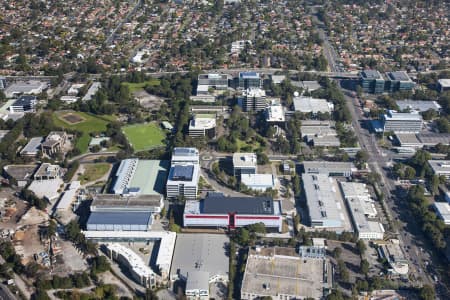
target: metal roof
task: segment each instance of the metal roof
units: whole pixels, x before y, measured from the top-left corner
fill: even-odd
[[[411,81],[410,77],[409,77],[405,71],[396,71],[394,72],[387,72],[386,74],[390,80],[403,81]]]
[[[365,70],[361,72],[362,77],[368,79],[382,79],[382,76],[380,72],[376,70]]]
[[[131,225],[146,225],[151,224],[151,219],[152,217],[150,212],[92,212],[88,220],[88,224],[108,224]]]
[[[268,215],[274,215],[274,202],[272,198],[268,197],[226,197],[220,193],[209,193],[203,201],[203,208],[202,213],[209,214],[217,214],[230,213],[234,212],[240,214]]]
[[[43,141],[44,140],[43,137],[34,137],[30,139],[30,140],[26,145],[21,151],[20,153],[23,154],[32,153],[36,153],[38,152]]]

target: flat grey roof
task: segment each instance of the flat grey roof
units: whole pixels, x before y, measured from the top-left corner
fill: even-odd
[[[400,113],[392,110],[388,110],[387,114],[385,114],[383,115],[385,120],[388,121],[422,121],[422,116],[418,113]]]
[[[429,160],[428,162],[435,173],[448,174],[450,174],[450,160]]]
[[[203,201],[203,206],[202,213],[209,214],[218,214],[229,213],[234,212],[240,214],[272,215],[273,215],[275,211],[274,206],[274,202],[272,198],[266,197],[226,197],[220,193],[209,193]]]
[[[114,208],[127,209],[134,209],[152,207],[157,207],[161,206],[161,195],[146,195],[128,196],[124,196],[117,194],[98,194],[95,195],[91,204],[91,207],[95,207],[96,210],[103,209]]]
[[[339,162],[319,161],[302,161],[306,173],[317,173],[321,174],[338,173],[340,172],[345,173],[350,173],[357,170],[353,163],[349,162]]]
[[[151,221],[151,212],[92,212],[88,220],[88,224],[110,224],[131,225],[148,225]]]
[[[400,110],[407,110],[405,109],[416,110],[422,112],[426,111],[430,109],[433,110],[438,111],[442,108],[441,107],[436,101],[416,100],[400,100],[395,103],[399,106]]]
[[[42,143],[44,139],[43,137],[34,137],[30,139],[30,140],[21,151],[21,153],[37,153],[39,150]]]
[[[189,271],[188,276],[186,284],[186,291],[191,290],[199,289],[200,290],[204,290],[208,291],[209,289],[209,276],[210,278],[209,272],[201,271]]]
[[[361,76],[364,78],[369,79],[382,79],[382,76],[380,72],[376,70],[365,70],[361,72]]]
[[[36,170],[37,169],[37,165],[6,165],[4,168],[5,172],[11,177],[17,180],[23,180],[31,178],[31,177]]]
[[[421,133],[417,134],[417,137],[423,144],[428,145],[436,145],[440,143],[445,145],[449,145],[450,143],[450,133],[444,133],[424,132],[426,133]]]
[[[409,77],[405,71],[396,71],[394,72],[387,72],[386,74],[390,80],[403,81],[411,81],[410,77]]]
[[[234,153],[233,156],[233,165],[235,168],[238,167],[256,167],[257,163],[257,157],[255,153]]]
[[[229,238],[225,235],[215,234],[177,234],[177,236],[170,275],[173,280],[179,274],[186,278],[188,273],[196,271],[201,271],[208,272],[211,277],[217,275],[228,277],[229,267],[229,259],[227,254],[229,242]]]

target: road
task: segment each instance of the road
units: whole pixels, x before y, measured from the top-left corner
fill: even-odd
[[[393,232],[395,236],[399,239],[404,251],[405,256],[409,261],[410,273],[419,278],[421,283],[434,284],[431,278],[426,272],[426,265],[425,261],[430,261],[430,256],[417,246],[416,236],[411,235],[406,229],[406,225],[400,221],[399,214],[399,209],[405,209],[405,205],[399,208],[394,200],[397,197],[391,193],[396,189],[394,181],[390,178],[385,168],[391,162],[391,157],[378,146],[375,136],[370,134],[367,130],[362,128],[360,121],[364,119],[360,110],[358,110],[358,100],[349,96],[344,92],[347,105],[352,115],[352,124],[356,135],[362,148],[369,154],[368,164],[371,171],[381,175],[381,183],[379,187],[382,191],[385,197],[385,201],[387,208],[387,215],[393,222],[401,224],[401,229],[394,225]],[[420,234],[420,227],[418,230]],[[401,230],[402,234],[399,233]]]

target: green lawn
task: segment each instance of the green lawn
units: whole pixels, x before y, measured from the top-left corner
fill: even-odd
[[[84,167],[84,173],[80,176],[79,177],[80,182],[81,180],[81,184],[84,184],[88,182],[92,182],[97,180],[104,176],[108,171],[110,167],[110,163],[97,163],[93,164],[86,164],[82,167]]]
[[[151,79],[141,83],[136,83],[124,82],[121,84],[129,86],[130,92],[133,92],[144,88],[148,85],[154,86],[158,86],[160,83],[159,79]]]
[[[136,152],[140,151],[147,150],[160,146],[164,145],[164,141],[166,138],[165,134],[157,124],[153,123],[146,123],[144,124],[139,124],[127,126],[123,127],[122,129],[128,140],[131,145]]]
[[[82,112],[63,111],[59,112],[55,112],[53,115],[53,120],[55,125],[63,128],[76,130],[82,132],[82,136],[78,138],[76,142],[75,147],[81,151],[81,153],[85,153],[88,149],[89,142],[91,138],[89,134],[92,132],[100,132],[105,131],[108,123],[115,120],[115,117],[107,115],[103,116],[98,116],[89,114]],[[76,115],[84,119],[80,123],[72,124],[61,118],[65,115],[70,113]]]

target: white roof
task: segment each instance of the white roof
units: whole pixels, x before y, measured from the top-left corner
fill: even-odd
[[[309,97],[299,96],[301,97],[294,97],[293,102],[294,100],[294,107],[295,111],[299,111],[305,113],[315,113],[313,114],[320,112],[324,113],[327,112],[331,113],[334,109],[334,105],[330,102],[329,102],[325,99],[321,99]]]
[[[400,113],[393,110],[388,110],[387,114],[384,115],[384,119],[387,121],[422,121],[422,117],[419,113],[415,112],[409,113]]]
[[[142,277],[148,278],[154,275],[154,274],[150,267],[144,262],[140,256],[130,249],[120,244],[116,243],[110,243],[105,245],[109,250],[118,254],[128,261],[129,265],[135,273]]]
[[[241,182],[245,184],[247,187],[252,188],[274,188],[275,184],[275,179],[273,175],[271,174],[242,174],[241,177]]]
[[[211,129],[215,127],[216,125],[216,119],[214,118],[209,118],[196,116],[190,121],[189,126],[189,130],[196,130]]]
[[[446,202],[435,202],[434,204],[435,208],[440,216],[445,222],[445,223],[449,223],[450,221],[450,204]]]
[[[172,232],[164,231],[83,231],[85,237],[89,239],[108,239],[115,238],[123,240],[142,239],[160,239],[160,245],[158,255],[156,261],[156,265],[164,272],[168,274],[170,270],[174,248],[175,247],[176,233]]]
[[[57,210],[65,210],[69,209],[75,196],[77,192],[77,189],[70,189],[65,191],[60,200],[57,204],[55,208]]]
[[[239,167],[256,167],[257,163],[257,157],[255,153],[234,153],[233,156],[233,164],[234,168]]]
[[[266,121],[269,122],[284,122],[285,120],[285,116],[284,107],[279,103],[273,102],[270,106],[266,108]]]
[[[433,170],[436,174],[450,174],[450,160],[429,160],[428,162]]]
[[[266,95],[266,94],[265,90],[258,88],[254,87],[250,87],[242,92],[242,95],[248,97],[265,97]]]
[[[439,84],[443,87],[447,87],[446,88],[450,87],[450,79],[440,79],[438,80]]]

